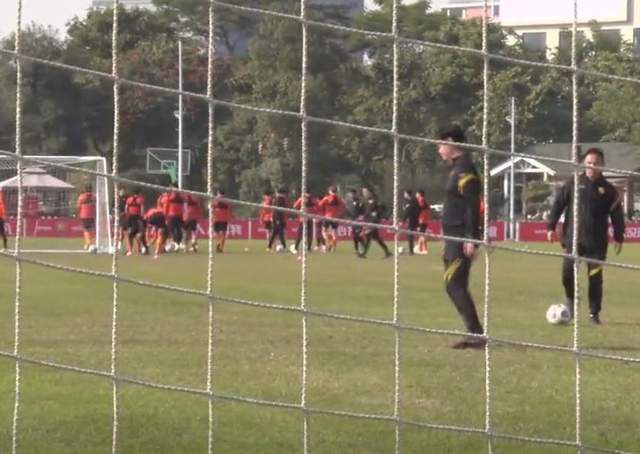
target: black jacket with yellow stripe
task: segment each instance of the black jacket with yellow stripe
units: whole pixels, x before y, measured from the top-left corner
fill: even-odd
[[[464,152],[453,160],[451,171],[447,181],[442,220],[443,232],[446,235],[477,239],[481,237],[480,203],[481,197],[481,187],[479,175],[469,153]]]
[[[578,212],[579,222],[578,244],[588,251],[606,253],[608,242],[608,222],[611,218],[614,241],[622,243],[624,239],[624,216],[621,197],[615,187],[602,176],[594,180],[590,180],[584,173],[579,176],[579,208]],[[549,216],[547,230],[554,230],[562,215],[565,215],[562,231],[562,243],[565,249],[571,250],[573,234],[573,204],[574,182],[571,178],[558,190]]]

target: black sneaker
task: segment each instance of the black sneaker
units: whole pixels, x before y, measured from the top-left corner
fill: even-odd
[[[469,339],[464,339],[454,343],[451,346],[452,349],[484,349],[486,345],[486,339],[480,338],[471,338]]]
[[[601,323],[600,319],[599,314],[590,314],[590,319],[591,323],[598,325],[602,324]]]

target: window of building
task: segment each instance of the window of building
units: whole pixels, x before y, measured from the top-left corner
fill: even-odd
[[[640,56],[640,28],[634,28],[633,33],[633,51],[635,56]]]
[[[522,34],[524,48],[528,50],[535,51],[539,51],[546,52],[546,32],[529,32]]]
[[[610,29],[608,30],[600,30],[594,31],[594,41],[598,49],[607,51],[616,52],[620,50],[621,44],[621,33],[619,29]]]
[[[566,51],[571,50],[572,42],[572,31],[564,30],[559,32],[559,50]],[[585,38],[585,33],[579,30],[577,33],[577,37],[578,43],[584,42]]]
[[[448,8],[447,11],[447,15],[450,17],[461,19],[464,17],[464,9],[462,8]]]

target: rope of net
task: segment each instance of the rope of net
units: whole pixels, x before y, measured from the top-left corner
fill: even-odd
[[[395,423],[395,452],[400,452],[400,428],[402,424],[452,431],[487,434],[490,453],[494,437],[538,443],[574,446],[580,451],[617,452],[621,451],[583,445],[581,435],[581,356],[640,363],[640,359],[580,350],[577,317],[574,323],[573,348],[494,338],[488,335],[489,321],[491,270],[490,252],[495,249],[574,258],[575,311],[579,306],[577,273],[580,262],[592,262],[631,269],[640,268],[629,264],[606,263],[580,257],[577,252],[577,235],[573,236],[572,255],[492,245],[489,236],[489,154],[493,153],[521,157],[533,156],[490,149],[488,145],[489,67],[491,59],[572,71],[573,109],[572,161],[534,156],[535,158],[574,164],[574,233],[578,226],[578,170],[582,167],[578,160],[578,75],[583,74],[636,83],[640,80],[583,70],[578,67],[576,57],[577,15],[577,0],[574,0],[574,11],[571,67],[522,60],[489,53],[487,45],[488,21],[487,4],[485,0],[482,24],[483,102],[482,145],[463,144],[484,153],[484,200],[485,204],[483,244],[485,249],[484,335],[477,335],[488,340],[485,352],[485,428],[481,429],[406,421],[400,419],[400,331],[404,329],[433,334],[464,334],[454,330],[440,330],[399,323],[399,263],[397,253],[394,258],[393,321],[308,310],[306,302],[307,268],[306,247],[302,252],[300,306],[288,306],[217,296],[213,291],[212,212],[209,219],[209,250],[206,292],[131,279],[118,275],[117,251],[113,251],[111,273],[107,273],[69,267],[26,258],[21,255],[20,230],[22,222],[18,222],[14,254],[0,253],[16,260],[15,328],[13,353],[0,351],[0,356],[14,359],[16,366],[15,398],[11,449],[16,453],[19,445],[18,431],[20,400],[20,362],[111,378],[113,387],[112,453],[117,452],[119,415],[118,410],[118,383],[123,382],[156,388],[205,395],[209,397],[208,453],[213,451],[213,400],[222,399],[300,410],[304,413],[303,449],[306,454],[309,449],[309,415],[314,413],[370,419],[389,420]],[[436,140],[400,134],[398,130],[398,64],[399,42],[407,42],[446,49],[479,53],[476,49],[463,48],[400,37],[398,29],[398,0],[392,0],[392,34],[367,31],[306,20],[306,0],[301,0],[300,16],[246,7],[209,0],[208,76],[206,100],[209,106],[207,161],[207,194],[187,191],[213,199],[213,149],[215,105],[223,105],[267,113],[296,116],[301,119],[302,142],[302,194],[307,186],[307,129],[309,120],[392,135],[394,141],[393,226],[342,220],[347,224],[389,228],[394,231],[394,246],[397,251],[401,229],[398,224],[399,158],[399,142],[401,138],[437,144]],[[111,363],[110,373],[20,356],[21,262],[75,273],[113,279]],[[119,376],[117,370],[118,282],[125,282],[188,294],[206,296],[209,304],[207,379],[206,391],[156,383]],[[302,27],[302,58],[300,111],[296,113],[214,100],[212,70],[215,54],[214,31],[214,5],[299,20]],[[303,346],[301,404],[290,404],[236,396],[219,395],[213,392],[213,359],[214,301],[219,301],[277,310],[296,311],[302,314]],[[311,25],[393,38],[393,110],[391,130],[351,124],[328,119],[309,117],[306,110],[307,54],[307,27]],[[314,316],[389,326],[395,331],[394,380],[394,410],[391,416],[309,408],[306,401],[308,355],[307,316]],[[497,433],[491,429],[491,365],[490,346],[498,343],[574,353],[576,362],[576,436],[573,442],[546,438]],[[22,220],[22,196],[21,187],[23,158],[21,150],[21,106],[22,60],[29,60],[69,70],[78,71],[112,79],[114,95],[114,130],[113,173],[107,174],[82,169],[87,173],[104,176],[115,181],[114,194],[117,198],[119,181],[129,181],[118,176],[119,113],[119,85],[125,83],[152,89],[202,98],[203,95],[120,79],[118,73],[118,0],[114,0],[112,40],[112,73],[108,74],[26,56],[21,53],[21,26],[22,0],[18,0],[17,31],[15,39],[15,51],[0,49],[2,53],[14,55],[17,61],[16,118],[16,151],[19,194],[18,201],[18,220]],[[307,218],[324,218],[306,213],[304,203],[299,213]],[[429,235],[438,238],[459,241],[469,240],[441,235]],[[258,204],[229,199],[233,203],[254,206]],[[614,168],[619,173],[630,175],[638,173]],[[114,218],[114,230],[118,224],[117,209]],[[303,225],[303,237],[306,241],[306,221]],[[147,185],[151,187],[164,189],[160,185]],[[63,164],[53,164],[62,167],[70,167]]]

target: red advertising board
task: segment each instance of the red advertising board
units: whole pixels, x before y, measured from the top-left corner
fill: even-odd
[[[535,242],[546,241],[546,232],[547,230],[545,222],[520,222],[518,225],[518,240],[524,242]],[[625,236],[625,242],[640,242],[640,222],[626,223],[624,238]],[[609,238],[612,242],[613,234],[613,230],[611,226],[609,228]]]
[[[26,236],[35,237],[82,237],[82,224],[78,218],[24,218],[23,229]],[[228,239],[266,239],[267,233],[260,222],[256,219],[236,219],[228,223]],[[505,222],[498,221],[491,223],[490,237],[497,242],[505,239]],[[352,229],[350,225],[340,224],[337,230],[338,239],[343,240],[351,239]],[[287,239],[295,239],[297,235],[298,221],[290,221],[287,226]],[[441,225],[439,221],[430,221],[427,232],[435,236],[441,234]],[[198,236],[206,237],[208,230],[208,220],[201,220],[198,225]],[[5,225],[8,235],[15,235],[16,219],[8,219]],[[390,229],[380,228],[381,236],[386,240],[393,240],[393,233]],[[636,234],[640,242],[640,227],[638,227]],[[399,239],[406,240],[405,235],[401,234]]]

